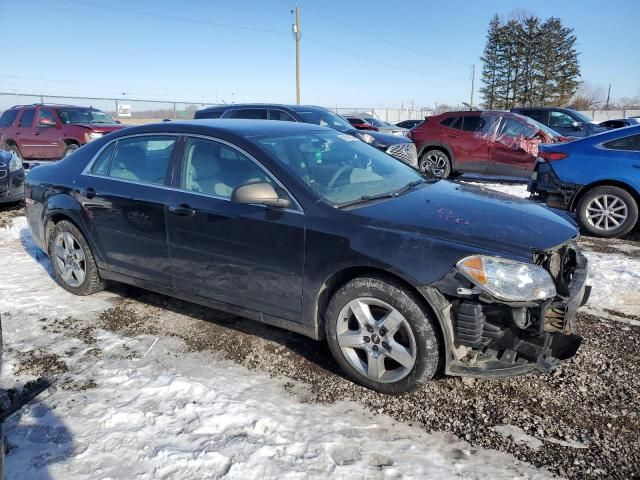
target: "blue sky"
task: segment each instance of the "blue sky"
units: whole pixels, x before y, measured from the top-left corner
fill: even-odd
[[[10,48],[0,71],[0,90],[70,95],[113,96],[125,92],[128,97],[206,101],[270,101],[291,103],[295,101],[294,42],[291,33],[291,0],[235,0],[231,1],[183,0],[109,0],[1,0],[2,34]],[[612,97],[640,96],[640,56],[637,45],[640,0],[521,1],[425,1],[403,2],[375,1],[358,2],[301,0],[302,43],[301,48],[302,102],[329,106],[364,107],[394,107],[413,102],[418,106],[433,106],[435,102],[456,104],[469,98],[471,65],[476,63],[478,71],[488,23],[493,14],[508,15],[515,9],[523,8],[542,17],[557,16],[576,30],[584,80],[595,86],[612,86]]]

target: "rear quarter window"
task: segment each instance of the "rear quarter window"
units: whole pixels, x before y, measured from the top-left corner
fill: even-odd
[[[6,110],[0,117],[0,128],[5,128],[11,126],[14,122],[18,114],[19,110]]]
[[[603,147],[608,149],[628,151],[640,151],[640,134],[636,135],[633,135],[610,141],[603,144]]]

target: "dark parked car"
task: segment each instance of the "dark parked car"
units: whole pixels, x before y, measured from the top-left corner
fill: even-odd
[[[424,122],[410,131],[409,136],[417,146],[420,170],[439,178],[444,178],[457,173],[473,173],[508,176],[529,177],[534,166],[539,144],[559,142],[568,140],[552,130],[524,116],[502,111],[463,111],[459,112],[449,112],[426,118]]]
[[[518,108],[512,108],[511,112],[526,116],[531,118],[542,124],[547,126],[562,135],[568,137],[584,137],[605,131],[605,128],[591,122],[591,119],[579,112],[568,108],[552,107],[536,107],[524,108],[520,107]]]
[[[20,158],[12,152],[8,151],[0,150],[0,205],[6,203],[17,202],[23,199],[24,191],[24,184],[25,172]]]
[[[425,120],[405,120],[400,122],[396,123],[396,126],[408,129],[411,129],[423,122]]]
[[[71,153],[83,145],[107,133],[126,127],[117,123],[107,114],[97,109],[67,105],[34,104],[32,105],[17,105],[5,111],[0,118],[0,147],[12,151],[25,161],[25,166],[29,167],[30,160],[57,160]]]
[[[533,173],[529,188],[535,199],[543,201],[552,207],[576,212],[580,225],[591,234],[600,237],[619,237],[631,231],[638,222],[638,206],[640,202],[640,125],[593,136],[563,145],[543,145],[540,149],[538,162]]]
[[[417,155],[414,145],[409,139],[375,131],[361,132],[348,123],[344,118],[322,107],[306,105],[258,104],[234,104],[229,105],[210,107],[196,111],[194,117],[196,119],[249,119],[291,121],[307,123],[330,127],[341,132],[354,136],[367,143],[417,169]]]
[[[452,375],[510,375],[552,368],[575,354],[581,340],[575,333],[573,314],[588,296],[586,260],[576,243],[578,231],[574,223],[535,203],[461,184],[423,178],[418,172],[348,134],[302,122],[214,121],[169,122],[136,127],[101,138],[58,163],[38,167],[26,178],[27,216],[34,240],[50,256],[58,283],[73,294],[86,295],[102,289],[108,280],[120,281],[231,312],[319,339],[326,339],[338,363],[350,377],[368,387],[386,393],[401,393],[429,380],[439,368]]]
[[[635,118],[627,118],[607,120],[602,122],[597,125],[604,128],[607,130],[622,128],[629,126],[640,125],[640,118]]]

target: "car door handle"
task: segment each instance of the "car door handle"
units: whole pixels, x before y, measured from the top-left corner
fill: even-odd
[[[97,194],[97,193],[94,188],[90,187],[86,188],[88,189],[82,190],[78,190],[78,193],[84,196],[89,199],[90,199],[94,198]]]
[[[36,136],[40,135],[40,133],[41,132],[37,131],[35,132],[34,133],[35,137]]]
[[[447,136],[450,138],[459,138],[459,135],[455,134],[448,134]]]
[[[640,170],[640,164],[633,164],[634,169],[635,168],[639,168]]]
[[[170,213],[180,216],[189,217],[195,215],[196,211],[188,205],[184,204],[178,205],[172,205],[168,207]]]

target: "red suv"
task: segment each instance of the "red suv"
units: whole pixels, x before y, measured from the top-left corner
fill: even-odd
[[[60,105],[35,104],[15,106],[5,111],[0,118],[0,147],[14,152],[21,158],[25,160],[57,160],[69,154],[83,145],[105,134],[125,127],[112,119],[108,114],[94,108]]]
[[[410,131],[408,136],[415,142],[418,152],[420,169],[434,176],[444,178],[456,173],[474,173],[525,177],[529,177],[534,166],[539,143],[556,143],[570,140],[545,126],[527,117],[507,112],[495,111],[463,111],[461,112],[450,112],[426,118],[424,122]]]

